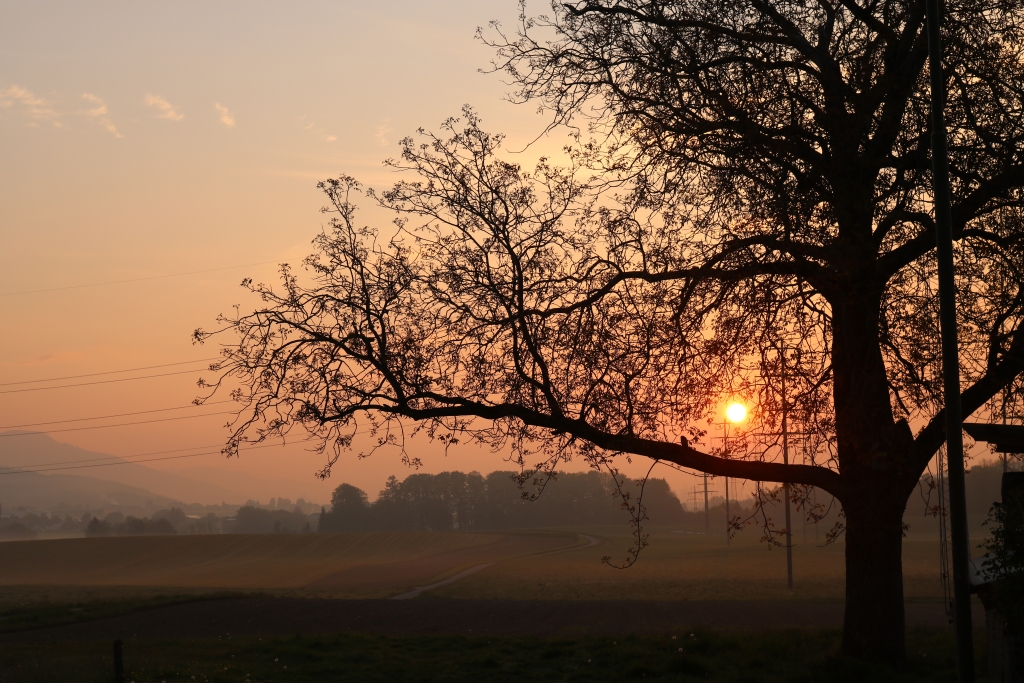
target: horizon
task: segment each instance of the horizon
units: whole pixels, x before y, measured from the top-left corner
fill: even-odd
[[[71,461],[57,461],[52,470],[32,468],[40,466],[29,461],[18,465],[19,459],[3,447],[4,441],[0,441],[0,510],[9,517],[13,512],[62,514],[73,511],[89,511],[79,504],[64,507],[46,506],[29,508],[5,506],[4,483],[15,481],[6,477],[27,474],[43,476],[60,475],[119,483],[152,494],[166,502],[158,504],[151,503],[149,507],[155,510],[175,505],[197,508],[239,507],[252,504],[278,507],[270,502],[283,499],[296,506],[302,500],[307,504],[330,509],[330,493],[322,499],[301,492],[303,483],[295,480],[286,481],[265,479],[247,474],[243,482],[229,482],[231,488],[209,489],[215,478],[203,477],[203,470],[213,469],[201,465],[176,469],[170,482],[166,475],[156,484],[146,482],[132,466],[147,472],[160,473],[143,461],[124,460],[114,456],[99,459],[102,464],[108,459],[117,459],[115,466],[94,467],[94,458],[77,458]],[[498,468],[485,472],[475,469],[462,470],[454,469],[431,473],[410,471],[396,477],[400,481],[417,474],[443,474],[450,473],[477,474],[485,478],[496,472],[512,474],[514,470]],[[684,511],[699,512],[703,507],[696,497],[675,489],[665,480]],[[973,506],[987,505],[988,498],[998,496],[997,486],[991,484],[983,491],[973,486],[977,493],[968,497]],[[969,485],[974,483],[969,474],[978,469],[1002,468],[1002,461],[998,458],[977,460],[967,473]],[[107,455],[93,451],[86,451],[54,439],[46,434],[23,432],[27,436],[42,436],[60,451],[66,446],[85,455]],[[365,489],[348,481],[335,480],[331,491],[344,484],[356,486],[366,494],[369,503],[375,503],[385,488]],[[724,495],[712,484],[709,497],[709,509],[724,505]],[[748,496],[731,491],[729,499],[743,506]],[[910,519],[918,514],[912,503],[906,513]],[[64,466],[69,462],[88,462],[87,467]],[[116,504],[101,508],[113,511],[124,507]],[[220,474],[238,476],[226,470],[216,470]],[[559,469],[556,474],[570,474],[575,472]],[[230,490],[236,496],[230,499],[223,493]],[[53,449],[44,447],[43,452],[54,453]],[[190,485],[194,494],[191,499],[188,492]],[[665,478],[652,474],[652,480]],[[15,432],[0,432],[1,437]],[[980,503],[974,498],[979,495],[983,499]]]

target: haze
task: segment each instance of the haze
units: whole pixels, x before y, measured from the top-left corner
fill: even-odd
[[[433,128],[468,102],[478,109],[489,129],[508,133],[508,150],[522,150],[543,131],[546,119],[502,99],[507,88],[497,76],[478,73],[492,56],[472,35],[493,18],[514,24],[515,3],[446,0],[442,2],[158,3],[0,2],[0,246],[0,304],[6,333],[0,341],[0,402],[1,426],[42,430],[191,416],[147,424],[52,433],[54,439],[90,450],[124,456],[223,443],[225,415],[190,417],[229,409],[224,405],[93,422],[38,425],[49,422],[187,406],[197,394],[195,373],[40,391],[13,391],[49,385],[11,383],[162,365],[212,357],[217,349],[191,346],[188,334],[198,326],[211,328],[217,313],[255,302],[237,287],[243,277],[272,282],[279,262],[299,263],[323,221],[316,181],[345,172],[374,187],[386,187],[395,179],[380,163],[397,152],[396,141],[422,127]],[[312,477],[324,459],[294,445],[250,452],[234,462],[214,454],[146,463],[226,484],[245,475],[274,482],[264,494],[327,500],[331,489],[346,480],[375,495],[389,474],[408,474],[393,449],[362,461],[347,456],[326,483]],[[427,472],[505,469],[502,456],[463,446],[446,454],[425,440],[412,443]],[[565,138],[543,137],[521,154],[523,163],[559,148]],[[687,502],[694,480],[666,469],[660,472]],[[53,383],[58,384],[172,372],[197,364]],[[362,220],[386,228],[391,217],[363,202]],[[115,467],[72,472],[107,478]]]

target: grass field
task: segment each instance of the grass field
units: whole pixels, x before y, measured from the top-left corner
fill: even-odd
[[[357,635],[280,638],[224,638],[216,641],[126,642],[123,649],[126,680],[138,683],[260,683],[308,683],[350,681],[657,681],[788,682],[951,682],[956,680],[952,638],[948,631],[912,630],[908,635],[908,666],[900,670],[869,666],[839,657],[837,631],[807,631],[682,633],[677,636],[567,639],[434,637],[396,638]],[[113,679],[111,643],[64,643],[58,648],[45,644],[0,645],[0,683],[105,683]],[[984,680],[984,651],[978,651],[979,673]]]

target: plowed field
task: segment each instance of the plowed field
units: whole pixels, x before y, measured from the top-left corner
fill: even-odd
[[[479,564],[571,546],[580,542],[575,535],[556,533],[501,534],[355,533],[349,534],[165,536],[67,539],[3,543],[0,567],[0,587],[29,586],[97,587],[102,586],[257,590],[306,588],[328,592],[335,597],[384,597],[427,584]]]

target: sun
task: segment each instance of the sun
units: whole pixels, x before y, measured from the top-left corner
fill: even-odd
[[[743,404],[737,403],[732,403],[727,407],[726,414],[727,418],[732,422],[737,423],[742,421],[746,418],[747,410]]]

